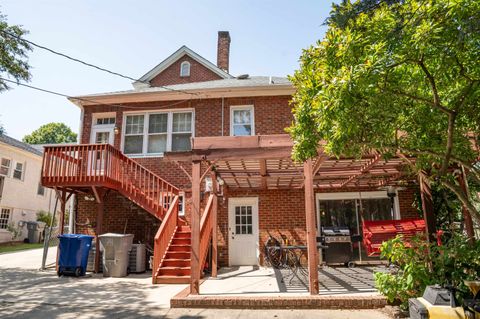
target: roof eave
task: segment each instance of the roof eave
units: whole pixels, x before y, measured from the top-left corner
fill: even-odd
[[[127,103],[137,103],[163,101],[168,101],[194,99],[203,99],[227,97],[274,96],[279,96],[292,95],[295,91],[294,87],[290,84],[286,85],[259,86],[245,87],[232,87],[208,89],[202,89],[175,91],[134,92],[106,95],[97,95],[79,96],[68,99],[78,106],[84,106],[104,104]]]

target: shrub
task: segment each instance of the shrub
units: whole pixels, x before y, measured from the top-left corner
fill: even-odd
[[[53,220],[53,225],[51,224],[52,220],[53,217],[51,213],[41,210],[37,212],[37,221],[43,222],[46,223],[47,226],[56,226],[57,222],[56,220]]]
[[[468,239],[464,236],[459,234],[454,234],[444,245],[440,246],[433,244],[429,246],[424,238],[416,237],[410,241],[412,247],[406,247],[402,238],[399,236],[382,244],[381,257],[389,260],[392,264],[388,272],[378,272],[374,275],[377,287],[382,294],[386,296],[389,302],[399,301],[403,309],[407,308],[409,298],[421,296],[427,285],[439,284],[443,286],[452,285],[458,289],[457,297],[461,300],[470,294],[469,290],[464,284],[464,280],[478,279],[480,272],[480,245],[478,241],[472,245],[468,243]]]

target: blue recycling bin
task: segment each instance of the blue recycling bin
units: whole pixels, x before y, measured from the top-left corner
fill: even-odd
[[[89,252],[91,247],[93,236],[77,234],[64,234],[58,236],[59,240],[59,245],[58,276],[66,275],[83,276],[85,275],[87,266]]]

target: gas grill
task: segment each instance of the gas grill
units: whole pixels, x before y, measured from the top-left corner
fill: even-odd
[[[344,264],[349,266],[353,266],[355,265],[351,262],[353,253],[353,249],[351,235],[350,231],[348,227],[322,227],[322,234],[321,241],[324,245],[328,246],[328,249],[324,250],[324,261],[328,264]]]

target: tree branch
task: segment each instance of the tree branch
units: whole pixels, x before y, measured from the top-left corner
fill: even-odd
[[[454,111],[442,105],[441,102],[435,80],[432,74],[430,73],[423,60],[423,55],[419,62],[417,63],[421,68],[425,74],[430,85],[432,90],[433,96],[433,106],[446,114],[450,114],[454,113]]]
[[[476,223],[480,223],[480,214],[479,212],[467,197],[460,187],[448,181],[442,179],[441,183],[453,192],[455,193],[455,194],[462,203],[468,209],[471,214],[471,216],[475,219]]]

